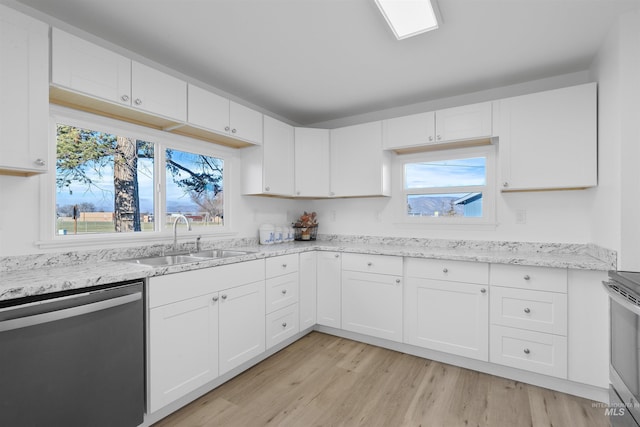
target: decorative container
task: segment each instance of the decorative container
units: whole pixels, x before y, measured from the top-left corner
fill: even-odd
[[[306,227],[300,226],[294,226],[295,235],[294,240],[299,241],[316,241],[318,225],[315,225]]]

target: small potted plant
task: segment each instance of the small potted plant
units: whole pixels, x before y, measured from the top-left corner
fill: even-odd
[[[317,216],[315,212],[307,213],[306,210],[294,224],[293,226],[295,230],[295,240],[301,240],[299,241],[310,240],[316,240],[318,223],[317,220]]]

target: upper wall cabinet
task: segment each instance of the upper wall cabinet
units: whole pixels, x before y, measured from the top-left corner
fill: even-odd
[[[264,115],[264,134],[262,146],[245,148],[242,153],[243,171],[243,195],[267,195],[291,197],[294,190],[294,130],[292,126]]]
[[[340,128],[332,129],[330,133],[330,170],[331,184],[330,195],[334,197],[349,197],[390,196],[390,154],[382,150],[382,123],[378,121]]]
[[[213,93],[193,85],[189,84],[188,89],[188,124],[212,131],[224,136],[254,144],[261,144],[263,137],[263,114]]]
[[[47,172],[48,144],[48,25],[1,5],[0,5],[0,61],[0,135],[0,173],[23,175]]]
[[[511,191],[573,189],[592,187],[597,185],[597,115],[596,82],[582,85],[526,95],[495,101],[500,110],[499,129],[499,154],[502,176],[501,184],[502,191]]]
[[[458,107],[394,118],[383,121],[383,149],[401,150],[466,140],[488,138],[492,136],[492,106],[490,102],[486,102]]]
[[[326,129],[303,128],[297,127],[295,130],[295,197],[329,197],[330,193],[330,131]]]
[[[52,34],[52,63],[51,82],[54,87],[67,89],[119,105],[146,112],[179,122],[186,122],[187,100],[187,89],[186,82],[64,32],[54,28]],[[72,104],[77,101],[83,109],[109,109],[90,99],[85,99],[53,89],[52,99],[62,104]],[[116,116],[126,114],[115,108],[112,114]],[[130,117],[136,117],[134,112]]]

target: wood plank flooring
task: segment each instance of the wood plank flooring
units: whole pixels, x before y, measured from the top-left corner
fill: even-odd
[[[496,427],[543,426],[595,426],[610,426],[603,409],[592,401],[529,385],[317,332],[313,332],[235,378],[157,423],[153,427],[256,426],[289,426],[296,427],[319,426],[423,426],[427,427],[478,426]]]

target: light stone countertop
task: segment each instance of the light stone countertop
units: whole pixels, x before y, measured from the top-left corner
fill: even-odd
[[[305,252],[314,250],[438,259],[535,266],[606,271],[615,268],[615,255],[604,260],[596,257],[598,251],[583,245],[533,244],[510,242],[435,241],[435,244],[421,245],[419,241],[391,239],[353,239],[349,241],[330,238],[312,242],[300,242],[263,246],[255,244],[228,247],[235,249],[252,251],[248,254],[236,257],[222,258],[177,265],[154,267],[92,255],[84,258],[74,253],[74,265],[65,265],[57,260],[48,259],[45,263],[29,259],[33,266],[0,270],[0,301],[61,291],[162,275],[275,256]],[[133,258],[129,252],[120,258]],[[14,258],[6,262],[19,263]],[[136,257],[144,254],[136,252]]]

